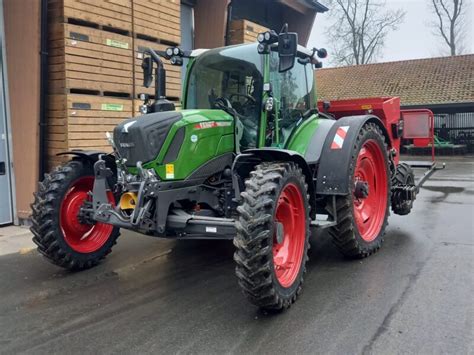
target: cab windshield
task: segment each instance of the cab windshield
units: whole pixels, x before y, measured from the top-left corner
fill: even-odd
[[[197,57],[191,69],[188,80],[185,104],[187,109],[213,109],[219,107],[217,103],[229,105],[239,114],[240,121],[243,125],[244,135],[240,141],[242,149],[256,147],[259,118],[262,105],[263,73],[263,56],[259,55],[257,49],[257,44],[250,44],[209,50]]]

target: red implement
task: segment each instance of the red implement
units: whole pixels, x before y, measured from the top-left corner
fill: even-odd
[[[408,110],[400,110],[400,98],[396,97],[377,97],[375,98],[370,98],[339,100],[330,101],[330,107],[326,112],[324,109],[322,101],[318,102],[318,107],[321,112],[325,112],[333,116],[337,119],[347,116],[364,115],[369,114],[377,116],[382,122],[386,128],[390,139],[392,148],[396,150],[395,163],[398,164],[399,160],[401,138],[409,139],[413,139],[415,147],[425,147],[431,144],[432,150],[432,159],[434,162],[434,117],[432,112],[426,109]],[[403,121],[403,136],[398,135],[399,130],[398,128],[401,121]]]

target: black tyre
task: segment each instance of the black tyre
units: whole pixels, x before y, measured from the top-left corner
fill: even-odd
[[[352,156],[348,181],[350,194],[336,198],[337,226],[329,228],[329,232],[336,246],[345,256],[353,258],[365,258],[379,249],[383,241],[383,236],[388,223],[390,196],[390,178],[389,161],[384,137],[379,127],[372,123],[367,123],[361,129],[351,152]]]
[[[306,270],[307,252],[309,248],[310,224],[310,213],[305,176],[297,165],[291,162],[281,162],[279,163],[263,163],[257,166],[246,182],[246,190],[241,194],[242,202],[237,210],[239,215],[236,224],[237,234],[233,241],[236,248],[234,256],[238,281],[244,293],[252,303],[263,309],[272,310],[281,310],[290,307],[302,290],[303,277]]]
[[[119,235],[119,229],[107,224],[88,222],[79,217],[79,212],[85,201],[90,199],[88,193],[93,189],[94,175],[92,166],[79,161],[71,161],[66,164],[57,168],[50,174],[45,176],[44,180],[39,183],[38,191],[34,196],[34,202],[32,206],[32,224],[31,231],[34,235],[33,241],[37,246],[38,251],[53,263],[62,267],[73,270],[80,270],[89,268],[94,266],[110,252]],[[109,191],[109,200],[115,204],[113,194]]]
[[[415,182],[414,173],[412,169],[408,164],[404,163],[399,163],[397,167],[395,175],[392,178],[392,186],[397,186],[404,187],[408,186],[410,187],[414,186]],[[396,191],[392,194],[391,201],[391,206],[392,210],[395,214],[402,215],[406,215],[410,213],[413,206],[414,199],[408,200],[404,198],[401,192]]]

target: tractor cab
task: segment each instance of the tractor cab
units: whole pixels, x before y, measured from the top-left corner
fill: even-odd
[[[241,149],[248,148],[255,148],[257,144],[257,137],[262,107],[264,77],[263,58],[258,54],[256,44],[237,46],[220,48],[207,51],[195,58],[190,64],[186,81],[183,105],[184,109],[217,109],[226,111],[238,118],[241,129],[240,145]]]
[[[260,35],[258,43],[238,45],[207,50],[183,51],[178,48],[170,48],[159,55],[171,60],[171,64],[182,65],[184,57],[189,59],[183,94],[183,110],[224,110],[234,118],[236,139],[235,151],[265,147],[286,148],[293,133],[306,119],[316,112],[317,108],[313,68],[320,65],[315,56],[324,57],[325,51],[315,49],[311,51],[297,45],[297,34],[285,31],[278,35],[272,30]],[[145,57],[144,68],[145,83],[151,84],[151,61]],[[161,98],[150,107],[152,113],[162,109],[164,94],[157,92],[156,97]],[[156,74],[156,87],[164,91],[164,86],[159,80],[164,80],[164,71]],[[150,50],[150,58],[156,59],[156,55]],[[280,43],[287,43],[286,48]]]
[[[249,44],[215,49],[207,51],[197,57],[190,63],[183,102],[185,109],[195,109],[200,108],[219,109],[229,112],[237,118],[241,128],[241,136],[239,140],[241,150],[266,146],[284,147],[291,134],[303,120],[305,113],[316,107],[316,103],[312,65],[308,62],[297,61],[292,68],[283,72],[279,71],[279,59],[278,52],[274,51],[261,55],[258,50],[258,44]]]

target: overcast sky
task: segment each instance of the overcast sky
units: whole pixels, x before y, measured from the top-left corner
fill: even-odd
[[[430,0],[386,0],[387,8],[403,8],[406,12],[405,20],[398,30],[389,34],[386,41],[386,45],[378,62],[393,61],[442,56],[440,49],[442,46],[441,39],[433,34],[433,29],[428,26],[434,15],[429,11],[429,7]],[[325,33],[326,29],[332,21],[329,12],[317,15],[314,26],[309,39],[307,47],[323,47],[328,49],[329,55],[331,47],[326,38]],[[466,42],[468,49],[468,53],[474,53],[474,39],[473,35],[474,29],[473,25],[474,11],[471,0],[468,20],[470,28],[468,32],[470,38]],[[329,60],[325,59],[325,67],[329,66]],[[323,5],[325,0],[319,0]]]

